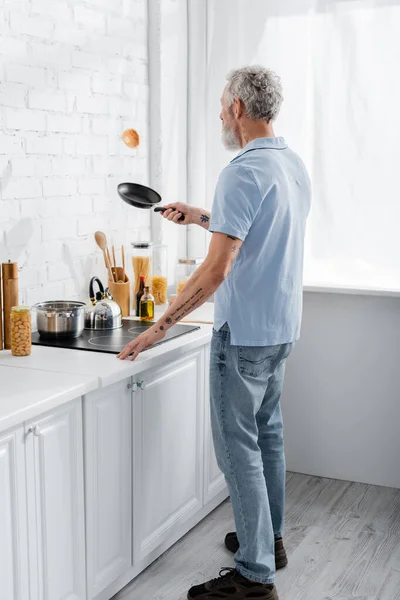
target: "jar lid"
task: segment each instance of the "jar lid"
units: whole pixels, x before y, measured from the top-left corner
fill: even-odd
[[[131,245],[134,248],[148,248],[152,246],[152,242],[132,242]]]
[[[180,258],[182,259],[178,259],[178,263],[181,264],[193,265],[197,265],[201,264],[204,260],[203,258],[190,259],[186,259]]]
[[[30,307],[26,306],[15,306],[11,308],[12,313],[13,312],[30,312]]]

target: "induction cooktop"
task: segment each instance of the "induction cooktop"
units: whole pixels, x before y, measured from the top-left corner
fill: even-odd
[[[144,321],[125,321],[124,319],[122,328],[111,330],[84,330],[82,334],[77,338],[68,338],[47,339],[42,337],[37,333],[32,333],[32,344],[53,347],[117,354],[122,351],[127,344],[154,325],[154,322]],[[163,339],[152,346],[152,348],[176,338],[194,331],[200,329],[200,327],[191,325],[177,324],[170,328]]]

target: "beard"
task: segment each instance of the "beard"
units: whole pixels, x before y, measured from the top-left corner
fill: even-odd
[[[240,141],[237,135],[231,127],[227,126],[223,126],[222,131],[221,137],[222,143],[225,149],[233,151],[241,149]]]

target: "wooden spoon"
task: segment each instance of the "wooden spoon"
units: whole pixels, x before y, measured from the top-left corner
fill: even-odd
[[[94,233],[95,240],[99,248],[103,251],[103,255],[106,267],[108,271],[109,280],[114,282],[114,279],[110,263],[109,263],[106,252],[107,246],[107,239],[104,233],[99,231],[98,231]]]

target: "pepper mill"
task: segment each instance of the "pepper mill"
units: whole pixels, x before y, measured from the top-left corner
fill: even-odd
[[[4,318],[4,349],[11,349],[11,322],[10,318],[11,312],[11,308],[18,305],[18,267],[17,263],[13,263],[10,261],[2,264],[3,294]]]

